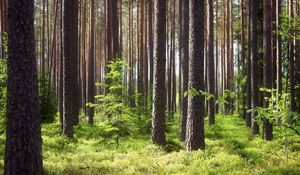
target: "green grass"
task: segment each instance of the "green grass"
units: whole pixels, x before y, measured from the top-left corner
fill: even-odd
[[[262,141],[260,136],[254,137],[250,134],[250,130],[246,128],[243,120],[236,116],[218,116],[214,126],[206,126],[206,150],[202,151],[190,152],[184,151],[183,143],[178,140],[178,123],[169,121],[167,130],[168,144],[163,149],[151,144],[149,135],[133,135],[129,137],[120,139],[118,147],[113,140],[106,140],[100,136],[102,131],[98,124],[92,127],[86,124],[81,124],[75,128],[75,138],[71,140],[66,139],[60,135],[60,126],[58,122],[51,124],[46,124],[42,126],[43,144],[43,155],[45,174],[54,175],[87,175],[110,174],[118,174],[122,175],[129,174],[184,174],[239,175],[254,175],[258,174],[267,175],[295,175],[300,174],[300,137],[289,133],[288,139],[293,142],[285,149],[282,145],[279,131],[275,130],[275,141],[270,142]],[[0,138],[0,174],[3,174],[3,157],[5,140],[3,134]]]

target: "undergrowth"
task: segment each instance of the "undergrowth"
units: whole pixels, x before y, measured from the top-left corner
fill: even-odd
[[[206,151],[185,152],[183,143],[179,141],[178,134],[178,116],[173,120],[170,119],[167,123],[167,130],[168,144],[162,148],[151,144],[149,134],[142,135],[137,133],[127,137],[121,137],[118,146],[114,141],[101,137],[104,131],[101,124],[96,122],[95,126],[90,126],[85,123],[76,126],[74,139],[70,140],[60,135],[60,126],[58,121],[51,124],[42,124],[43,146],[44,174],[49,175],[74,175],[125,174],[211,174],[250,175],[254,174],[273,175],[289,174],[294,175],[300,174],[300,138],[292,133],[288,138],[294,140],[287,151],[281,145],[278,131],[275,132],[275,141],[270,142],[262,141],[260,137],[255,137],[251,135],[249,130],[245,126],[244,121],[236,116],[217,116],[216,125],[212,126],[206,126]],[[3,174],[3,159],[5,138],[2,134],[0,137],[0,174]]]

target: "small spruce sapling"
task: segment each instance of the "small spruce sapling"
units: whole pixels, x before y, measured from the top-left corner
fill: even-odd
[[[108,68],[110,70],[105,76],[105,84],[97,83],[96,85],[106,88],[108,91],[108,93],[104,95],[99,95],[95,96],[96,102],[95,104],[91,103],[88,103],[87,106],[95,108],[96,112],[96,116],[99,116],[101,120],[100,125],[104,128],[106,128],[103,137],[107,139],[111,139],[111,138],[115,139],[117,144],[119,143],[119,138],[129,135],[131,132],[132,127],[129,126],[132,124],[132,119],[134,115],[131,108],[126,105],[125,106],[125,102],[129,100],[130,97],[125,93],[123,93],[127,91],[127,87],[123,85],[124,77],[125,72],[128,70],[128,66],[122,60],[118,59],[109,63]]]

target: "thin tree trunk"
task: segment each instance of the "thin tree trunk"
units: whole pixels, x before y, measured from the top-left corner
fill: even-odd
[[[294,36],[292,36],[292,38],[287,42],[289,42],[288,46],[289,54],[289,70],[290,82],[289,80],[290,86],[290,109],[291,111],[295,111],[296,107],[295,94],[295,77],[294,56]],[[289,0],[289,15],[292,19],[294,17],[294,13],[293,8],[294,10],[293,4],[293,0]]]
[[[208,30],[207,38],[208,44],[208,54],[207,52],[208,58],[208,70],[207,74],[208,78],[208,92],[214,96],[215,96],[215,74],[214,65],[215,67],[214,58],[214,36],[213,21],[214,17],[213,12],[213,0],[208,0],[208,16],[207,20],[208,20],[207,24]],[[213,96],[209,101],[208,114],[208,122],[211,126],[211,124],[215,124],[215,100]]]
[[[153,81],[153,2],[152,0],[148,0],[148,45],[149,55],[150,75],[150,93],[152,93]]]
[[[247,59],[247,76],[246,85],[247,83],[246,90],[247,95],[246,98],[246,106],[247,110],[250,109],[251,109],[251,103],[252,99],[251,94],[251,61],[250,54],[248,54]],[[248,5],[248,13],[249,11],[248,20],[248,51],[251,46],[250,42],[251,34],[251,19],[253,14],[251,13],[251,9],[252,5],[250,0],[249,0]],[[252,123],[251,117],[251,113],[249,112],[247,113],[246,114],[246,126],[251,127]]]
[[[90,34],[90,52],[88,64],[88,92],[87,96],[88,96],[87,102],[90,103],[94,103],[95,101],[95,66],[94,68],[95,62],[95,20],[95,0],[91,0],[90,23],[91,27]],[[93,125],[94,121],[94,108],[92,107],[88,107],[87,110],[88,115],[89,119],[88,120],[90,125]]]
[[[181,55],[182,61],[182,67],[181,65],[182,72],[181,70],[182,76],[182,93],[184,94],[188,91],[189,67],[189,2],[184,0],[182,3],[182,41],[182,57]],[[187,113],[188,97],[184,95],[182,98],[181,109],[181,131],[180,129],[181,135],[181,140],[185,140],[186,130],[187,117]]]
[[[277,50],[277,84],[277,95],[281,94],[282,90],[282,51],[281,36],[279,32],[281,27],[281,6],[282,0],[276,0],[276,5],[277,3],[276,10],[276,21],[277,27],[276,25],[277,31],[277,44],[276,42]]]
[[[258,106],[258,98],[259,94],[258,83],[258,65],[257,60],[258,56],[257,43],[258,42],[256,33],[258,32],[257,29],[257,19],[258,5],[258,1],[256,0],[250,0],[250,11],[251,15],[250,22],[250,47],[251,75],[251,108],[254,109]],[[251,115],[252,119],[252,125],[251,123],[252,133],[254,134],[258,134],[259,132],[259,127],[257,122],[256,121],[257,112],[256,111],[252,111]]]

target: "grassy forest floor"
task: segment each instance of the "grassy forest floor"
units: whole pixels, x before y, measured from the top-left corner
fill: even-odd
[[[87,175],[110,174],[187,174],[207,174],[254,175],[258,174],[281,175],[295,175],[300,174],[300,137],[290,133],[279,140],[280,132],[275,129],[275,141],[270,142],[262,141],[259,136],[255,137],[251,136],[250,131],[245,125],[243,120],[236,116],[217,116],[216,126],[206,126],[206,151],[187,152],[183,150],[183,145],[178,138],[178,123],[168,122],[168,145],[164,148],[160,148],[151,144],[149,134],[141,135],[133,135],[119,140],[119,145],[117,146],[114,140],[104,140],[100,138],[98,133],[100,129],[97,124],[92,127],[86,124],[81,124],[75,127],[75,138],[69,141],[60,135],[60,127],[59,122],[42,125],[43,149],[43,155],[45,174],[54,175]],[[5,140],[5,135],[0,135],[0,174],[3,174],[3,163]],[[283,147],[283,142],[288,143],[289,146]]]

